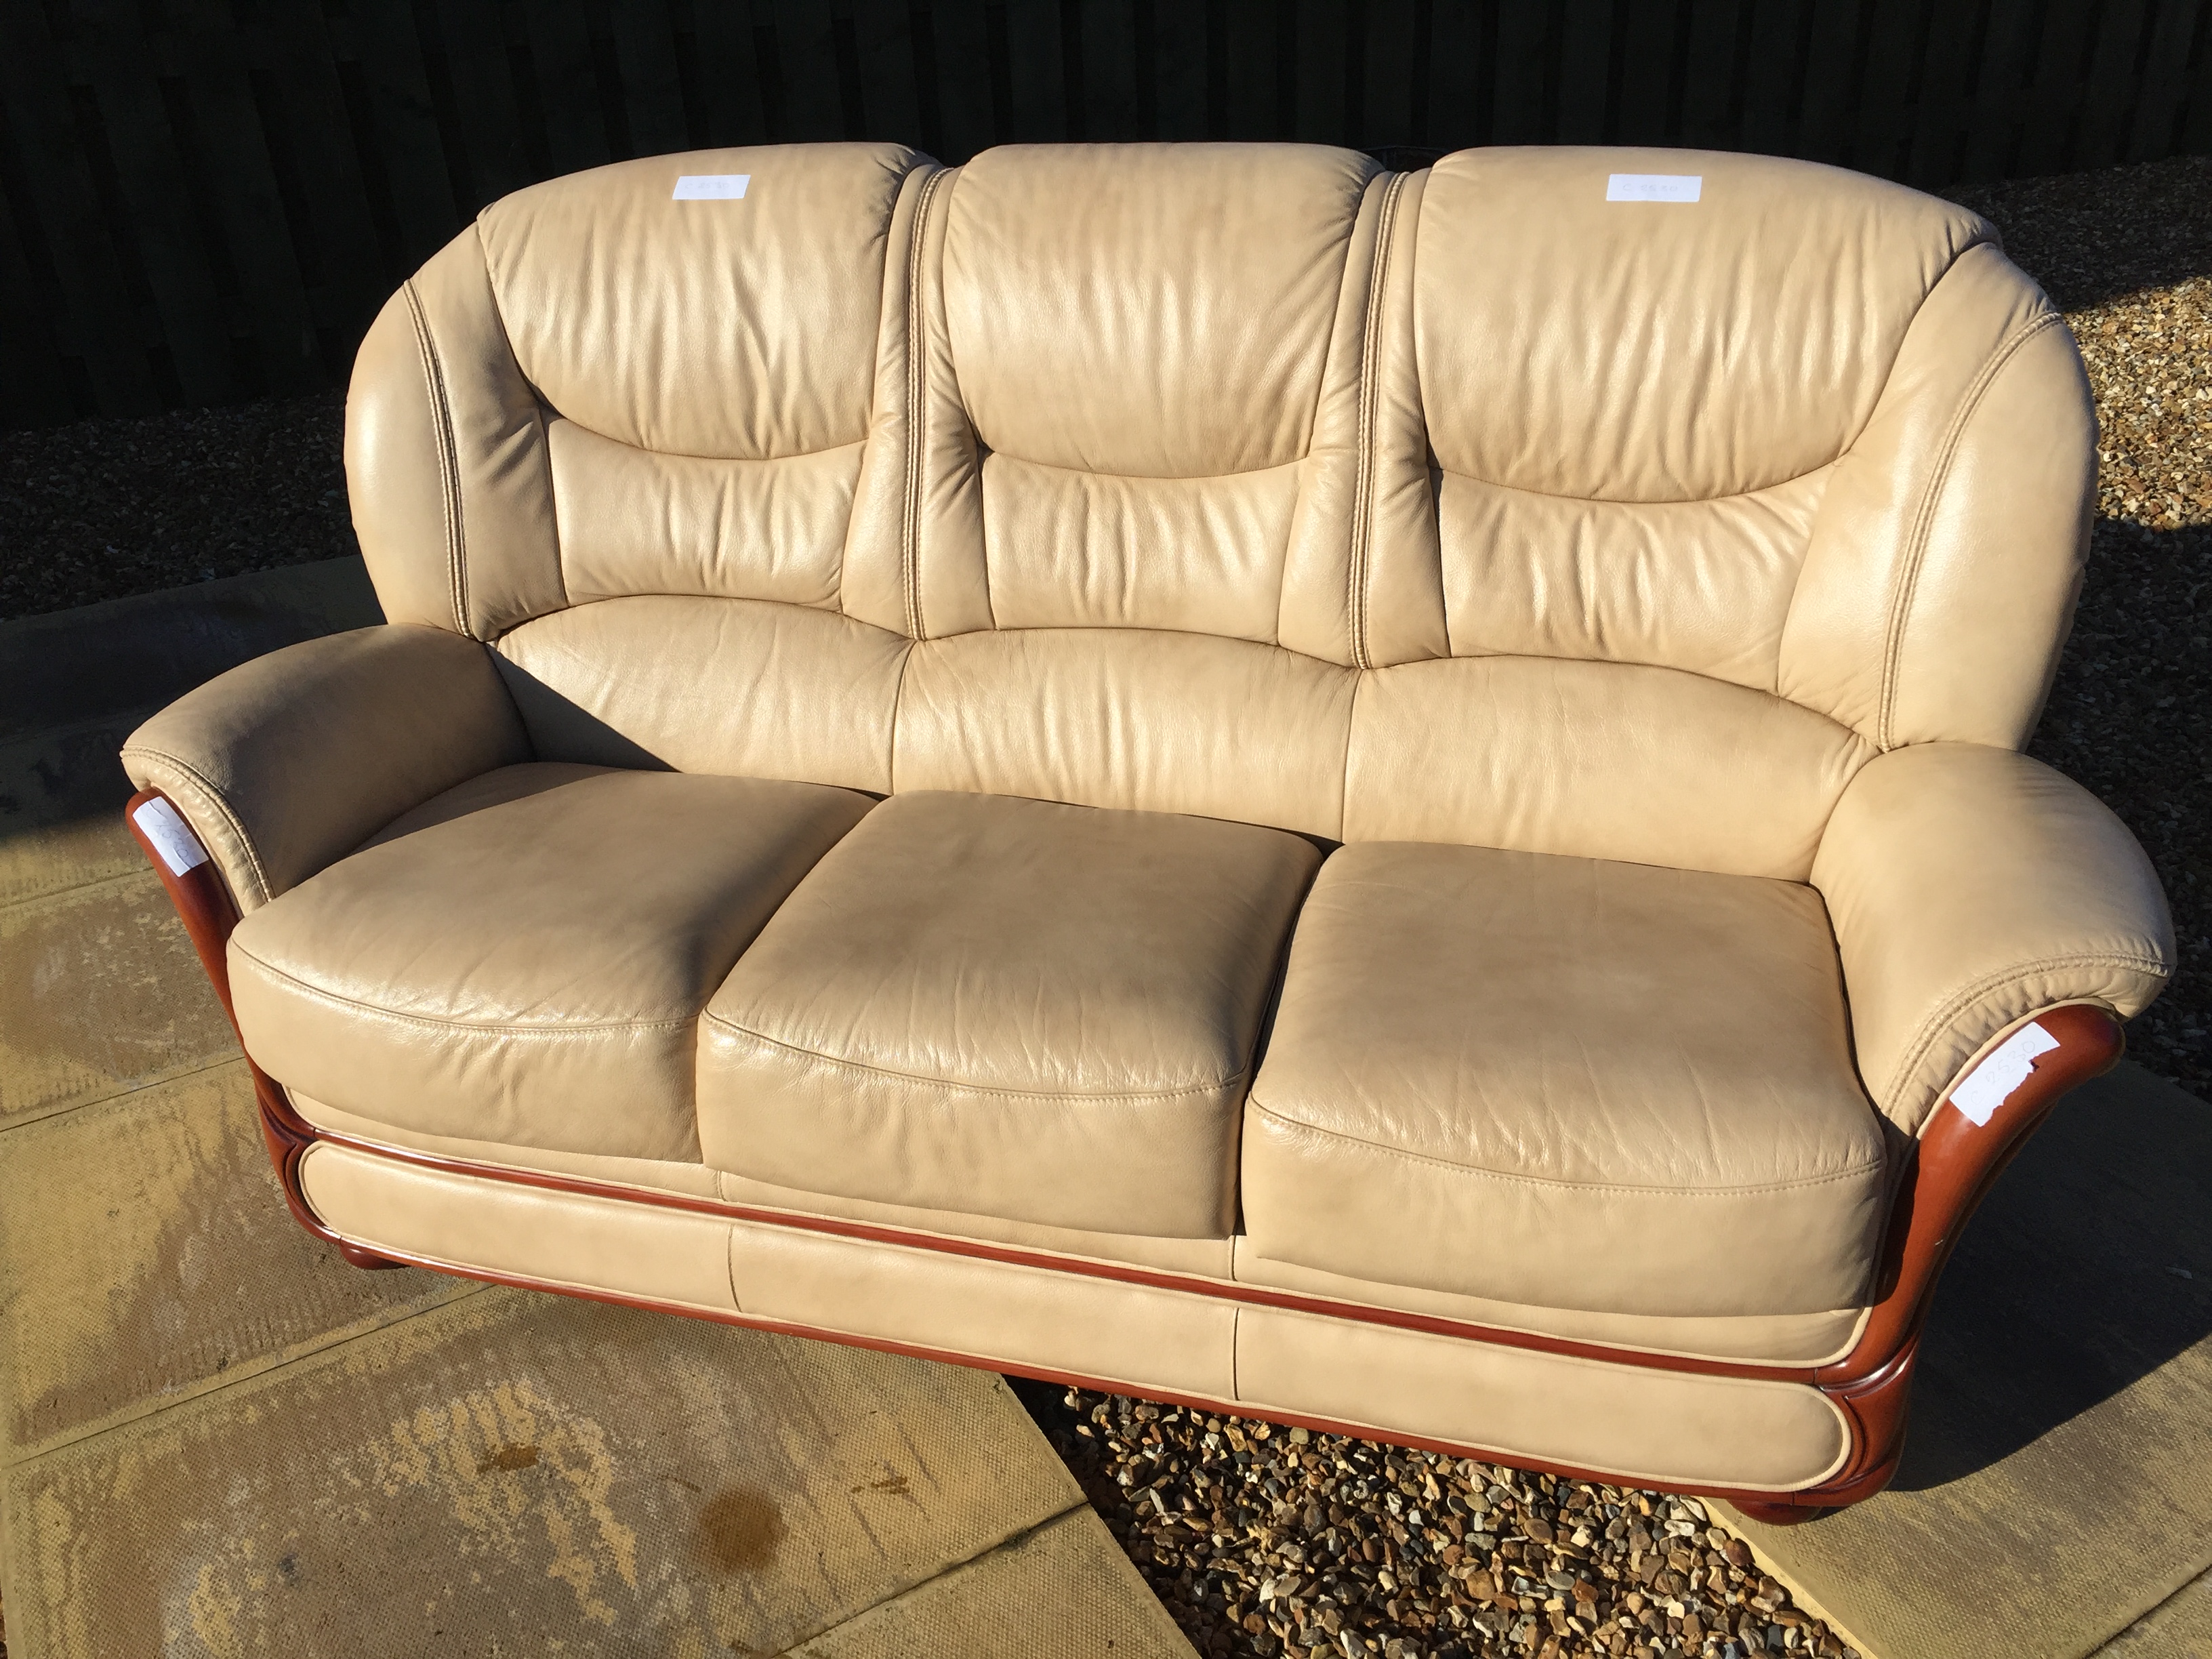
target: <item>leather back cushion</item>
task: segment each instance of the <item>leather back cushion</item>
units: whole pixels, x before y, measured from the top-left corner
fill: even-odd
[[[572,604],[627,594],[697,594],[842,609],[848,541],[866,496],[888,292],[903,285],[906,238],[894,234],[918,159],[894,145],[836,144],[722,150],[621,163],[546,182],[501,199],[424,268],[379,319],[357,366],[349,457],[357,520],[374,574],[420,617],[488,638]],[[684,174],[748,175],[743,198],[672,199]],[[902,453],[875,493],[896,496]]]
[[[981,549],[947,544],[945,558],[981,556],[995,627],[1146,627],[1273,641],[1295,522],[1311,481],[1319,406],[1330,368],[1356,378],[1357,340],[1340,337],[1346,286],[1364,282],[1354,238],[1375,164],[1354,153],[1307,145],[1030,145],[989,150],[963,168],[947,194],[942,265],[944,325],[951,365],[980,460]]]
[[[387,613],[494,641],[540,757],[782,776],[879,789],[959,788],[1249,820],[1348,839],[1453,842],[1802,878],[1843,785],[1881,749],[1942,738],[2017,747],[2032,726],[2068,622],[2094,474],[2094,428],[2077,355],[2055,313],[1971,214],[1899,187],[1803,163],[1679,151],[1470,151],[1408,176],[1320,146],[1194,145],[1008,147],[951,173],[888,146],[813,145],[656,158],[550,182],[498,203],[394,299],[363,346],[348,420],[356,518]],[[1695,204],[1607,200],[1613,173],[1698,175]],[[743,200],[671,202],[678,173],[750,173]]]

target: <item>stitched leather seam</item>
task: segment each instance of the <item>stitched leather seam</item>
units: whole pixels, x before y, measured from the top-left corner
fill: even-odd
[[[436,421],[447,534],[450,601],[453,606],[457,632],[473,638],[469,623],[465,558],[465,536],[459,483],[458,455],[442,365],[415,285],[411,279],[401,289],[406,296]]]
[[[1279,1124],[1389,1157],[1449,1172],[1509,1184],[1560,1191],[1598,1193],[1670,1198],[1730,1198],[1802,1190],[1862,1178],[1885,1168],[1881,1161],[1850,1166],[1832,1174],[1769,1183],[1691,1188],[1639,1186],[1606,1182],[1568,1181],[1505,1173],[1479,1165],[1462,1164],[1416,1152],[1297,1120],[1267,1108],[1255,1100],[1248,1100],[1248,1109]]]
[[[710,1012],[702,1016],[704,1023],[795,1055],[837,1068],[858,1072],[906,1084],[920,1085],[946,1091],[1009,1098],[1112,1103],[1169,1099],[1219,1092],[1243,1083],[1248,1073],[1241,1071],[1219,1082],[1120,1093],[1088,1093],[1068,1091],[1021,1090],[934,1078],[838,1057],[768,1036]]]
[[[1378,214],[1376,254],[1370,273],[1363,337],[1356,450],[1356,475],[1347,603],[1353,665],[1363,669],[1372,665],[1368,646],[1368,594],[1371,506],[1375,471],[1374,435],[1380,389],[1376,360],[1380,353],[1383,306],[1398,202],[1409,174],[1399,173],[1388,185]]]
[[[2069,968],[2104,968],[2140,972],[2162,981],[2171,978],[2171,967],[2154,959],[2121,953],[2087,952],[2040,959],[1997,970],[1970,983],[1953,994],[1924,1023],[1905,1055],[1896,1065],[1881,1098],[1893,1104],[1936,1044],[1961,1015],[1990,994],[2018,985],[2039,975]]]
[[[191,763],[167,751],[135,744],[125,746],[123,756],[155,759],[175,769],[206,797],[240,842],[250,871],[260,890],[259,902],[267,902],[274,891],[251,836],[242,820],[219,788]]]
[[[940,170],[924,180],[909,236],[907,346],[908,363],[905,496],[902,526],[902,573],[909,634],[915,640],[923,637],[918,572],[921,501],[924,471],[927,369],[922,297],[923,249],[934,198],[947,173]]]
[[[1892,731],[1903,641],[1935,517],[1957,452],[1988,388],[2021,349],[2042,332],[2061,323],[2057,313],[2046,311],[2000,343],[1970,386],[1945,433],[1916,514],[1888,603],[1877,726],[1877,746],[1885,752],[1894,747]]]
[[[512,1037],[563,1037],[595,1036],[613,1032],[675,1030],[696,1024],[694,1017],[680,1017],[653,1020],[559,1023],[539,1025],[492,1022],[475,1022],[414,1014],[386,1009],[313,985],[277,968],[234,944],[230,948],[258,970],[309,996],[372,1018],[433,1029]]]

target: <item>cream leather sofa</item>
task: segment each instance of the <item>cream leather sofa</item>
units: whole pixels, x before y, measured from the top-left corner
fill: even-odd
[[[2088,794],[2022,754],[2068,629],[2094,474],[2094,416],[2069,331],[1970,212],[1845,172],[1752,156],[1582,149],[1470,150],[1408,175],[1335,149],[1283,145],[1002,148],[951,171],[902,149],[850,143],[656,157],[553,181],[495,203],[399,292],[361,349],[347,412],[354,521],[390,624],[280,650],[186,696],[131,738],[134,821],[179,900],[260,1075],[270,1145],[300,1218],[365,1265],[397,1261],[1738,1499],[1777,1516],[1854,1500],[1888,1478],[1933,1273],[1989,1176],[2066,1085],[2108,1063],[2172,959],[2161,892],[2128,832]],[[1620,200],[1613,174],[1695,176],[1695,200]],[[699,174],[748,176],[742,197],[673,199]]]

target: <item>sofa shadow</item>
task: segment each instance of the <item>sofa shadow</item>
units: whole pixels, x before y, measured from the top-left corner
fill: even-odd
[[[1941,1486],[1993,1466],[2212,1338],[2212,1106],[2130,1064],[2070,1095],[2000,1180],[1967,1229],[1941,1282],[1921,1348],[1906,1447],[1894,1486],[1910,1492]]]

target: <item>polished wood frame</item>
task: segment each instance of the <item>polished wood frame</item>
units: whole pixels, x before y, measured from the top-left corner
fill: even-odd
[[[283,1090],[249,1060],[264,1135],[289,1206],[298,1223],[365,1269],[416,1265],[449,1273],[989,1369],[1009,1369],[998,1361],[778,1321],[575,1287],[367,1248],[341,1237],[317,1218],[300,1183],[300,1159],[319,1139],[405,1164],[482,1178],[1073,1273],[1641,1369],[1790,1382],[1816,1388],[1838,1408],[1850,1431],[1850,1447],[1839,1468],[1816,1486],[1792,1492],[1695,1489],[1727,1500],[1753,1518],[1785,1525],[1860,1501],[1886,1486],[1901,1458],[1917,1347],[1939,1277],[1966,1224],[1995,1180],[2068,1091],[2114,1066],[2124,1048],[2119,1020],[2102,1006],[2071,1002],[2041,1011],[2034,1018],[2057,1042],[1984,1125],[1978,1126],[1945,1098],[1911,1151],[1886,1231],[1875,1301],[1850,1352],[1820,1365],[1763,1364],[1626,1349],[1294,1292],[902,1229],[641,1189],[582,1177],[478,1164],[314,1128],[296,1113]],[[137,793],[125,807],[128,828],[158,873],[234,1029],[225,946],[240,913],[212,860],[179,876],[171,872],[131,815],[161,792]],[[1421,1439],[1328,1419],[1280,1417],[1285,1423],[1521,1467],[1573,1479],[1623,1483],[1619,1474],[1538,1462],[1490,1449]],[[1231,1401],[1154,1392],[1155,1399],[1215,1413],[1249,1415],[1250,1407]],[[1012,1368],[1052,1382],[1119,1391],[1127,1384],[1030,1367]]]

